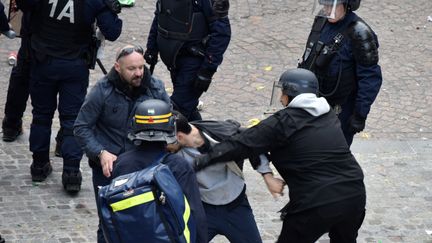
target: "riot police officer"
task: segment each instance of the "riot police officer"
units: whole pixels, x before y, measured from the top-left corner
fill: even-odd
[[[320,86],[320,96],[325,97],[338,114],[347,143],[351,145],[354,134],[362,131],[365,127],[366,118],[382,84],[381,68],[378,64],[378,43],[377,36],[364,21],[353,12],[359,8],[361,0],[316,0],[315,5],[317,12],[314,23],[306,44],[306,48],[299,66],[313,71],[318,78]]]
[[[277,170],[289,187],[289,203],[283,208],[284,219],[281,233],[277,242],[313,243],[328,231],[331,242],[342,243],[356,243],[357,232],[364,220],[366,198],[362,169],[352,154],[346,142],[340,126],[340,122],[327,102],[323,97],[317,98],[318,86],[318,80],[311,71],[303,69],[295,69],[284,72],[281,76],[279,82],[275,82],[275,92],[284,108],[262,121],[257,125],[231,138],[213,146],[212,150],[205,156],[197,158],[195,162],[197,170],[218,162],[243,159],[253,154],[270,152],[270,159]]]
[[[175,117],[172,112],[170,104],[164,101],[155,99],[149,99],[140,103],[136,109],[133,121],[133,127],[128,137],[137,147],[122,154],[117,159],[113,172],[113,178],[130,173],[141,170],[153,164],[161,158],[163,163],[169,167],[184,193],[190,205],[191,211],[197,226],[196,236],[191,237],[195,238],[197,243],[207,243],[207,224],[206,215],[201,201],[196,178],[192,168],[185,159],[178,155],[174,154],[168,154],[166,148],[167,144],[171,144],[176,142],[176,134]],[[191,231],[191,234],[196,232]]]
[[[33,161],[31,165],[32,181],[44,181],[52,170],[49,157],[50,142],[52,119],[57,106],[57,94],[60,125],[63,131],[63,140],[61,149],[63,158],[63,164],[62,183],[66,191],[74,193],[80,190],[82,177],[79,168],[83,153],[73,135],[73,124],[85,97],[88,85],[89,71],[88,57],[90,52],[90,46],[95,20],[100,30],[108,40],[113,41],[119,37],[122,27],[122,22],[117,15],[120,10],[118,1],[107,1],[57,0],[53,1],[41,0],[22,1],[21,6],[30,9],[36,21],[32,21],[31,30],[32,34],[30,38],[32,50],[32,60],[29,90],[33,108],[33,117],[30,132],[30,149],[33,153]]]
[[[149,34],[145,56],[146,62],[153,66],[157,63],[159,53],[162,60],[170,72],[173,85],[173,91],[171,99],[176,109],[180,111],[188,120],[201,120],[201,116],[197,108],[200,96],[207,91],[218,66],[222,63],[223,55],[227,48],[230,40],[231,34],[230,24],[228,16],[228,12],[229,4],[228,0],[183,0],[179,1],[167,0],[157,0],[157,8]]]

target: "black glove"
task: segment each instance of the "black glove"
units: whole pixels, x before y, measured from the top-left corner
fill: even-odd
[[[210,160],[211,162],[210,156],[207,154],[200,156],[195,158],[193,165],[193,169],[196,171],[199,171],[211,165]]]
[[[147,49],[144,54],[144,58],[146,62],[150,65],[156,65],[158,61],[158,52],[157,50]]]
[[[212,77],[214,74],[216,72],[208,69],[200,69],[198,72],[196,77],[194,81],[194,86],[195,90],[199,93],[206,92],[208,89],[212,80]]]
[[[353,133],[357,133],[363,131],[365,127],[365,124],[366,118],[361,116],[358,114],[354,112],[354,114],[350,117],[349,122],[349,130]]]

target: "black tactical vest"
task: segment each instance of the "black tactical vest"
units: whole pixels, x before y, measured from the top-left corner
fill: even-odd
[[[58,57],[68,59],[73,59],[83,57],[82,50],[90,44],[92,30],[90,23],[85,23],[84,16],[85,0],[55,0],[51,1],[47,0],[43,0],[37,15],[40,19],[40,21],[35,32],[32,36],[32,46],[36,53],[42,53],[49,56]]]
[[[329,64],[338,58],[338,53],[340,49],[344,44],[348,38],[347,31],[357,20],[357,17],[352,21],[340,32],[335,35],[329,43],[324,43],[319,41],[321,32],[327,20],[318,16],[315,21],[308,39],[306,49],[303,55],[303,61],[299,65],[299,67],[308,69],[315,73],[319,82],[319,95],[326,98],[331,106],[344,103],[349,95],[356,89],[356,71],[355,66],[348,66],[343,63],[339,64],[338,70],[330,70],[332,71],[336,71],[334,75],[329,75]]]
[[[193,0],[158,0],[158,36],[157,41],[162,61],[169,67],[174,67],[177,54],[185,42],[192,41],[199,41],[208,35],[208,24],[206,18],[202,12],[193,12]]]

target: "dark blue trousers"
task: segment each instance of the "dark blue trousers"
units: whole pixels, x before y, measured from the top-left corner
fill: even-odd
[[[34,61],[32,65],[30,79],[30,94],[33,108],[32,112],[33,116],[30,133],[30,150],[34,153],[46,153],[50,147],[51,127],[54,114],[57,108],[57,100],[60,121],[60,125],[63,130],[63,141],[61,149],[64,161],[64,165],[70,169],[78,169],[80,161],[83,155],[82,151],[73,135],[73,126],[74,122],[86,95],[88,84],[89,73],[87,65],[84,59],[67,60],[65,59],[46,57],[43,61]]]
[[[27,102],[29,95],[29,89],[30,69],[31,63],[29,57],[29,40],[27,36],[23,34],[21,41],[21,45],[17,55],[17,65],[13,67],[11,72],[7,94],[7,98],[5,106],[5,118],[6,118],[3,122],[3,126],[8,128],[19,129],[22,123],[22,118],[25,111]]]
[[[217,206],[204,203],[203,204],[207,219],[208,229],[208,239],[209,241],[217,235],[224,235],[230,242],[241,243],[258,243],[262,242],[251,207],[245,194],[242,194],[241,197],[236,205],[229,205]]]
[[[197,120],[201,120],[201,116],[197,108],[199,98],[203,93],[195,91],[194,86],[194,81],[204,59],[200,57],[190,56],[178,56],[176,62],[176,68],[171,71],[171,77],[173,85],[173,92],[171,98],[179,112],[183,114],[189,121]]]
[[[93,187],[95,195],[96,204],[98,212],[99,220],[99,222],[97,232],[97,243],[106,243],[103,233],[101,225],[101,222],[99,214],[100,210],[100,206],[98,200],[98,196],[99,186],[105,186],[111,183],[111,178],[108,178],[103,175],[103,172],[101,167],[95,167],[93,168],[92,169],[92,177]]]
[[[349,120],[352,115],[354,111],[355,100],[354,99],[350,97],[342,106],[341,104],[341,112],[338,116],[339,119],[341,123],[341,127],[348,145],[349,147],[352,144],[355,133],[351,132],[349,129]]]

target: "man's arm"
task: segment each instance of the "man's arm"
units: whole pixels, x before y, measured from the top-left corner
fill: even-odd
[[[196,169],[201,169],[215,163],[227,161],[235,161],[244,159],[253,155],[258,155],[269,151],[272,147],[277,146],[284,142],[288,137],[289,135],[284,133],[284,128],[277,118],[273,115],[263,121],[257,125],[246,130],[239,134],[212,147],[211,151],[207,155],[197,158],[195,162]]]
[[[204,14],[209,21],[209,39],[206,44],[205,57],[204,61],[201,68],[207,70],[216,71],[218,66],[222,63],[223,55],[228,47],[231,37],[231,28],[229,19],[227,15],[223,17],[214,17],[218,14],[213,10],[213,5],[214,1],[208,0],[201,0],[203,12]]]
[[[96,16],[96,23],[102,33],[106,39],[110,41],[114,41],[120,36],[122,29],[122,21],[115,12],[106,5],[106,1],[90,1],[87,3],[93,5],[92,7],[96,12],[96,14],[91,16]]]
[[[74,134],[79,144],[90,160],[95,161],[99,161],[99,156],[101,152],[104,148],[96,138],[94,133],[94,129],[96,125],[100,115],[103,110],[103,105],[104,101],[100,83],[97,83],[91,90],[87,96],[79,112],[74,125]]]
[[[269,161],[265,155],[261,154],[259,157],[260,161],[260,163],[257,168],[256,171],[262,175],[265,182],[268,190],[275,199],[279,196],[283,196],[283,190],[285,185],[285,181],[279,178],[274,177],[273,171],[272,170],[269,165]]]
[[[157,19],[158,19],[158,15],[157,6],[156,9],[154,13],[154,16],[149,32],[146,47],[148,50],[152,50],[153,51],[158,52],[157,39],[158,32],[157,28],[158,24]],[[157,1],[157,5],[158,3],[160,1]]]
[[[368,25],[362,21],[357,21],[349,30],[349,34],[352,42],[353,54],[356,64],[357,83],[358,87],[355,109],[355,113],[362,118],[366,118],[370,110],[371,106],[378,94],[382,83],[382,78],[381,69],[378,64],[379,58],[378,51],[379,43],[376,35]]]

